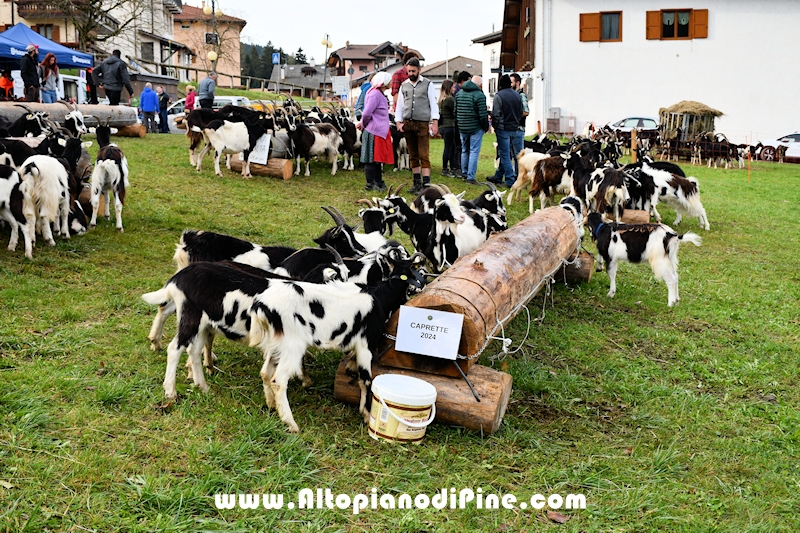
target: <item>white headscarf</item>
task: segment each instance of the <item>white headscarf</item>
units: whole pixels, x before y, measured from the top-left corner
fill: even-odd
[[[385,86],[391,82],[392,77],[389,73],[385,72],[377,72],[373,77],[371,84],[372,87],[376,87]]]

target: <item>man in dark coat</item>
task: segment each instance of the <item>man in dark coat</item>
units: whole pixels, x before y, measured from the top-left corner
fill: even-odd
[[[130,80],[126,64],[120,60],[121,54],[120,50],[114,50],[111,55],[92,71],[97,86],[104,89],[109,99],[109,105],[119,105],[122,89],[126,88],[129,93],[128,102],[134,93]]]
[[[159,116],[161,133],[169,133],[168,117],[167,112],[168,107],[172,100],[170,96],[164,90],[162,86],[158,86],[157,90],[159,106]]]
[[[20,59],[20,73],[24,86],[25,102],[39,102],[41,80],[40,79],[38,67],[38,47],[30,43],[26,49],[26,54]]]

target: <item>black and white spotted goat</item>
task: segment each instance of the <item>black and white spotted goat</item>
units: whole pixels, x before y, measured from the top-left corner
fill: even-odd
[[[25,247],[25,255],[28,259],[32,259],[32,249],[31,234],[25,214],[26,210],[33,209],[32,201],[27,191],[27,184],[23,182],[18,173],[12,166],[0,164],[0,220],[6,221],[12,230],[7,250],[15,251],[18,241],[18,233],[22,234]]]
[[[609,298],[616,294],[616,274],[619,261],[627,261],[632,263],[649,262],[656,279],[665,281],[668,288],[668,304],[671,308],[679,302],[678,285],[678,248],[682,241],[690,242],[696,246],[701,246],[701,238],[693,233],[679,234],[664,224],[628,224],[605,223],[599,213],[589,213],[587,223],[596,242],[599,255],[598,259],[599,267],[606,261],[610,283]]]
[[[98,125],[95,130],[100,147],[91,179],[91,196],[92,214],[90,224],[91,228],[95,226],[99,207],[100,196],[103,195],[105,206],[104,215],[106,219],[110,221],[110,192],[114,192],[114,200],[116,220],[116,227],[120,232],[124,231],[121,214],[126,197],[126,192],[130,184],[128,178],[129,174],[127,160],[122,150],[115,144],[110,142],[111,129],[108,125],[109,119],[102,125]]]
[[[373,356],[377,354],[387,319],[406,301],[409,287],[420,288],[425,284],[415,265],[418,255],[409,260],[392,260],[393,267],[391,277],[374,287],[366,288],[358,284],[338,282],[322,285],[294,282],[272,282],[267,290],[257,295],[251,310],[250,344],[261,348],[265,357],[261,373],[266,402],[269,407],[274,407],[291,432],[298,432],[299,428],[293,418],[287,397],[287,386],[290,379],[302,376],[302,361],[307,349],[312,346],[343,351],[354,351],[355,372],[361,392],[359,410],[367,422],[372,398],[371,388],[372,376],[371,369]]]
[[[256,275],[223,263],[200,262],[191,264],[174,275],[162,289],[141,296],[148,303],[164,307],[173,301],[177,309],[178,331],[168,347],[168,359],[164,382],[165,395],[169,399],[176,398],[175,379],[181,353],[186,349],[192,365],[192,378],[196,386],[205,392],[209,389],[203,372],[200,355],[210,335],[221,334],[230,339],[261,346],[265,361],[262,373],[267,404],[275,407],[292,432],[299,431],[286,401],[286,386],[292,377],[303,375],[302,362],[306,349],[311,346],[356,351],[359,382],[362,388],[361,413],[368,413],[371,390],[371,361],[382,335],[386,320],[405,300],[409,285],[422,286],[422,281],[411,259],[393,262],[393,272],[390,279],[370,289],[352,283],[336,282],[326,285],[299,282],[268,273]]]

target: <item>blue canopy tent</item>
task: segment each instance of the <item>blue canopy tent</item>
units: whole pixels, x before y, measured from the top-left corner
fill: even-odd
[[[19,60],[25,53],[26,46],[14,41],[1,36],[0,37],[0,65],[4,68],[19,69]]]
[[[55,42],[35,32],[22,23],[18,23],[0,34],[0,56],[5,64],[10,59],[15,59],[17,65],[20,58],[25,54],[25,50],[28,44],[39,45],[39,61],[43,60],[47,53],[53,53],[56,57],[59,67],[64,68],[69,67],[88,68],[93,66],[93,55],[71,49]]]

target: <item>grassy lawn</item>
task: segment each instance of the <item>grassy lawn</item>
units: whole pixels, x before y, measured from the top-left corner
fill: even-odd
[[[155,312],[139,296],[162,286],[175,270],[170,258],[183,229],[202,229],[228,233],[263,244],[307,245],[333,222],[318,206],[334,205],[354,222],[364,183],[363,172],[340,172],[333,178],[323,164],[312,164],[312,177],[244,179],[226,170],[224,179],[214,177],[210,158],[199,175],[189,165],[184,136],[151,135],[144,139],[118,139],[130,162],[132,187],[123,214],[126,231],[121,235],[104,219],[87,235],[35,249],[33,261],[5,250],[9,229],[0,230],[0,452],[0,532],[385,531],[389,532],[540,531],[581,532],[799,531],[800,401],[798,365],[800,308],[797,207],[800,203],[800,166],[753,163],[753,172],[684,166],[699,182],[712,231],[700,231],[696,218],[685,220],[679,229],[702,234],[703,247],[681,247],[681,304],[668,309],[667,291],[645,265],[621,265],[616,298],[607,299],[608,277],[599,272],[588,285],[555,284],[551,300],[540,294],[529,305],[531,317],[546,316],[529,327],[524,311],[507,330],[519,351],[503,356],[498,345],[489,346],[480,362],[511,373],[515,385],[502,428],[491,437],[434,424],[420,447],[373,442],[354,407],[333,400],[333,379],[341,353],[319,351],[307,363],[315,386],[308,390],[290,384],[289,400],[302,433],[290,436],[276,414],[265,410],[258,351],[220,339],[215,342],[219,371],[209,379],[210,394],[195,392],[179,369],[177,405],[162,409],[165,353],[152,353],[146,338]],[[379,494],[430,494],[449,487],[515,494],[522,499],[538,493],[585,494],[587,509],[561,512],[572,518],[563,525],[548,519],[545,510],[414,509],[368,510],[216,510],[214,493],[282,493],[291,500],[301,488],[329,488],[333,493],[370,494],[374,486]],[[478,178],[493,172],[492,137],[485,138]],[[526,202],[510,206],[510,224],[528,216]],[[387,175],[388,183],[411,182],[409,172]],[[435,168],[440,168],[441,141],[433,142]],[[670,224],[675,213],[665,207],[660,212]],[[440,179],[457,192],[461,181]],[[175,332],[172,318],[165,334]]]

